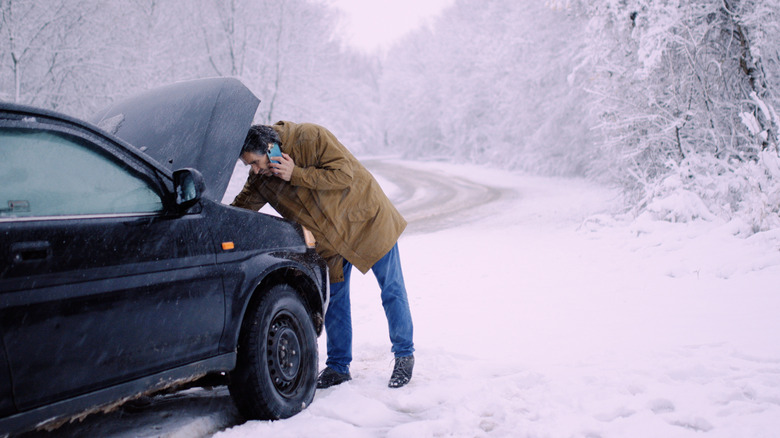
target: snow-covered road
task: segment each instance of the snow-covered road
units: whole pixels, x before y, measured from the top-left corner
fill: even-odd
[[[410,167],[413,163],[390,160],[370,159],[362,161],[380,182],[395,205],[409,223],[404,235],[427,233],[469,223],[484,217],[484,208],[498,200],[512,198],[516,194],[513,188],[502,188],[472,181],[467,175],[460,175],[442,171],[434,167],[418,166]]]
[[[353,275],[354,380],[317,393],[312,406],[291,419],[273,422],[252,422],[229,428],[239,420],[225,391],[192,390],[182,395],[157,398],[151,408],[88,417],[84,423],[60,430],[57,436],[212,436],[221,438],[274,437],[600,437],[775,437],[780,424],[780,231],[735,238],[745,226],[737,223],[674,224],[644,220],[621,224],[603,213],[615,205],[615,192],[578,180],[531,177],[479,167],[429,163],[367,160],[383,186],[411,223],[399,242],[414,320],[417,362],[412,383],[396,391],[385,387],[393,361],[378,289],[372,276]],[[320,337],[320,362],[324,365],[325,339]],[[230,191],[241,187],[237,178]]]

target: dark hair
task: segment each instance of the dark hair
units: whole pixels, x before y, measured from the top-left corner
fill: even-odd
[[[260,154],[265,154],[268,150],[268,145],[271,143],[281,143],[279,136],[274,129],[266,125],[252,125],[249,130],[240,153],[241,154],[248,152]]]

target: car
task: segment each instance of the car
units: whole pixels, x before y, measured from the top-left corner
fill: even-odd
[[[86,122],[48,110],[0,102],[0,436],[38,428],[53,428],[93,412],[107,411],[133,398],[200,384],[226,384],[239,412],[248,419],[288,418],[312,403],[318,368],[317,337],[321,334],[329,297],[327,265],[316,253],[310,234],[299,225],[275,216],[237,208],[221,203],[260,100],[236,78],[211,78],[170,84],[115,103]]]

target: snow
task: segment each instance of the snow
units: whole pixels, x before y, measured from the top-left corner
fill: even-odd
[[[432,233],[404,234],[399,244],[415,326],[416,366],[411,384],[397,390],[385,387],[392,368],[392,356],[378,290],[372,275],[353,274],[354,357],[351,382],[317,392],[313,404],[294,418],[271,422],[251,421],[213,435],[220,438],[267,436],[370,437],[450,436],[459,437],[773,437],[780,426],[780,230],[746,236],[743,224],[694,220],[683,223],[659,221],[646,216],[633,221],[615,220],[616,193],[580,180],[535,177],[472,166],[404,162],[409,166],[451,174],[490,186],[513,189],[516,194],[482,207],[481,219]],[[398,192],[389,179],[377,178],[391,198]],[[325,360],[325,336],[319,339],[321,368]]]

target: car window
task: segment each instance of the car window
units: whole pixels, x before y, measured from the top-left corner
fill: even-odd
[[[146,213],[162,211],[163,206],[162,199],[152,187],[129,167],[84,140],[63,133],[40,130],[13,128],[0,128],[0,218],[107,214]]]

